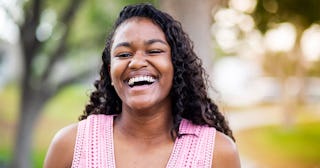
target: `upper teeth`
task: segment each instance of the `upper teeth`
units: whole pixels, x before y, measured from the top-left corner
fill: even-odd
[[[156,79],[150,76],[138,76],[136,77],[130,78],[128,82],[129,85],[132,85],[136,82],[146,81],[149,82],[154,82],[155,80]]]

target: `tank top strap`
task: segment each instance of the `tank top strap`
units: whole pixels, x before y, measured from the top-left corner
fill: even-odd
[[[180,168],[184,167],[201,168],[212,168],[212,161],[214,149],[214,146],[216,130],[215,128],[206,126],[206,125],[202,126],[196,125],[189,121],[183,118],[179,127],[180,134],[182,134],[181,138],[177,138],[170,158],[168,163],[167,168]]]
[[[72,165],[72,168],[96,167],[111,168],[115,167],[114,161],[113,148],[113,115],[106,115],[101,114],[97,115],[88,115],[87,119],[83,120],[78,123],[78,129],[76,141],[74,149],[74,153]]]

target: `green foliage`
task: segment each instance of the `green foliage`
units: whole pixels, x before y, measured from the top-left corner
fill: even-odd
[[[42,123],[40,127],[35,127],[36,131],[35,145],[37,150],[42,149],[40,153],[41,156],[47,148],[50,140],[57,129],[76,121],[83,110],[86,99],[85,94],[82,98],[80,95],[74,96],[72,92],[68,92],[67,99],[58,98],[60,105],[54,105],[50,106],[50,99],[58,93],[63,88],[84,78],[94,70],[98,71],[96,66],[87,67],[89,64],[82,66],[78,63],[85,57],[89,62],[93,59],[99,60],[100,54],[103,49],[105,38],[113,22],[124,4],[143,2],[141,1],[94,0],[80,0],[60,1],[52,0],[42,1],[31,0],[19,2],[23,5],[25,23],[20,23],[20,36],[21,40],[23,64],[22,89],[23,96],[22,103],[23,107],[20,114],[27,114],[23,111],[29,107],[35,107],[30,111],[38,114],[38,109],[43,111],[42,107],[49,101],[49,105],[46,110],[54,114],[52,118],[48,117],[43,118],[48,122]],[[13,134],[16,127],[15,123],[23,120],[18,120],[19,94],[16,91],[12,100],[9,92],[0,93],[0,113],[2,117],[0,119],[0,125],[1,137],[4,133],[5,138],[0,138],[0,158],[2,158],[2,152],[5,151],[5,156],[12,153],[14,138]],[[32,144],[23,144],[25,138],[29,137],[20,138],[21,132],[28,132],[33,133],[32,127],[28,127],[20,123],[21,128],[17,132],[17,141],[21,141],[22,146],[16,146],[16,149],[25,157],[29,156],[30,151],[22,149],[29,149],[23,147]],[[63,75],[56,71],[62,69],[68,72]],[[15,163],[23,159],[14,156]],[[72,68],[73,63],[77,64],[76,68]],[[65,79],[54,79],[58,76]],[[21,163],[27,166],[30,163]],[[73,110],[69,106],[75,106]],[[31,119],[37,120],[37,116]],[[35,158],[39,158],[37,152]],[[26,120],[28,121],[34,123],[33,120]],[[60,68],[61,64],[65,67]],[[31,98],[34,102],[29,101]]]
[[[316,0],[307,0],[303,1],[299,0],[258,0],[257,4],[256,9],[253,14],[255,20],[258,28],[263,32],[266,32],[270,28],[271,28],[273,23],[277,23],[289,21],[290,22],[296,24],[300,26],[304,29],[310,26],[312,23],[320,21],[320,17],[319,12],[320,1]]]
[[[106,36],[110,31],[115,20],[123,6],[130,4],[141,3],[149,3],[156,4],[155,0],[150,1],[144,0],[124,0],[120,1],[114,0],[84,0],[84,2],[81,6],[76,15],[75,20],[71,23],[71,27],[70,32],[67,39],[67,47],[71,51],[85,52],[89,50],[102,51],[105,43]],[[67,7],[70,1],[61,1],[48,0],[50,1],[45,1],[43,5],[42,4],[43,9],[41,13],[41,18],[47,12],[49,11],[56,15],[56,19],[53,26],[53,31],[51,36],[48,40],[41,42],[45,44],[43,45],[41,53],[46,56],[49,53],[53,52],[59,44],[61,36],[66,29],[65,25],[61,21],[62,15],[64,14]],[[24,8],[29,11],[32,5],[28,0],[24,5]]]
[[[293,23],[295,27],[297,32],[296,45],[294,50],[297,51],[302,50],[299,42],[301,39],[303,31],[310,27],[314,23],[320,23],[320,12],[319,14],[320,1],[316,0],[307,0],[303,1],[297,0],[258,0],[255,11],[251,14],[255,21],[257,28],[263,33],[267,32],[270,29],[274,28],[278,24],[284,22],[288,22]],[[293,59],[286,56],[278,56],[279,54],[270,55],[270,53],[265,60],[266,62],[263,66],[267,73],[274,75],[279,77],[279,74],[283,76],[286,75],[298,75],[291,72],[299,72],[294,69],[300,68],[301,69],[306,68],[307,74],[302,75],[319,76],[320,72],[318,67],[319,63],[315,62],[311,64],[307,67],[305,67],[302,61],[297,58]],[[295,57],[300,57],[300,55],[296,53]],[[276,64],[277,66],[272,65]]]
[[[0,145],[0,167],[7,167],[10,159],[11,159],[10,156],[12,155],[12,151],[8,146]]]
[[[86,1],[83,5],[81,11],[75,22],[71,32],[71,37],[69,41],[72,47],[78,48],[89,48],[102,49],[104,45],[104,41],[107,33],[111,26],[115,18],[116,17],[114,13],[118,13],[117,8],[114,8],[115,5],[109,2],[107,3],[103,2],[100,0],[93,0],[91,1]]]
[[[63,127],[71,123],[76,122],[78,117],[82,112],[88,99],[86,92],[87,88],[80,85],[73,85],[75,86],[68,87],[60,92],[50,101],[48,103],[43,111],[43,114],[36,125],[35,132],[33,139],[33,149],[32,160],[36,168],[42,167],[43,161],[50,142],[56,132]],[[18,117],[18,110],[17,106],[18,102],[18,88],[16,84],[12,84],[12,85],[5,87],[4,90],[0,91],[0,131],[1,135],[0,142],[0,167],[3,165],[8,165],[13,153],[13,144],[15,125],[16,121]]]
[[[63,13],[70,1],[71,0],[67,1],[62,1],[60,2],[59,0],[59,2],[55,0],[47,0],[42,2],[44,3],[43,5],[45,9],[51,8],[51,9],[55,10],[58,15],[59,18],[61,18]],[[27,2],[29,2],[28,0]]]
[[[102,50],[104,46],[106,37],[110,31],[115,20],[122,8],[126,5],[132,4],[149,2],[154,4],[154,0],[153,1],[141,0],[128,0],[124,1],[110,0],[91,0],[89,1],[85,1],[72,29],[71,33],[71,37],[69,42],[71,43],[73,47],[79,49],[79,46],[86,48],[94,48],[100,50]]]

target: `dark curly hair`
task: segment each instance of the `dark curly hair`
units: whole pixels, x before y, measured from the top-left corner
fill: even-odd
[[[224,117],[221,112],[219,112],[217,105],[208,97],[207,90],[208,84],[207,76],[200,60],[193,50],[193,45],[187,34],[183,30],[181,24],[169,15],[157,9],[149,4],[139,4],[124,7],[114,25],[113,29],[107,39],[105,48],[102,55],[103,64],[100,73],[100,79],[95,81],[94,85],[96,89],[90,96],[90,100],[85,109],[84,114],[80,116],[80,121],[86,118],[91,114],[104,114],[108,115],[113,114],[120,114],[122,110],[122,102],[111,83],[111,79],[108,70],[110,63],[110,52],[113,38],[115,31],[122,23],[131,18],[136,17],[145,17],[150,19],[161,28],[165,35],[167,41],[171,48],[171,56],[174,69],[173,85],[170,94],[172,102],[172,112],[174,127],[172,133],[180,137],[179,130],[179,125],[182,118],[187,119],[198,125],[204,125],[206,124],[217,129],[230,137],[234,140],[232,133]]]

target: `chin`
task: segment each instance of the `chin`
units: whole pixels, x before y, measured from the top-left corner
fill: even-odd
[[[132,103],[128,105],[130,109],[135,110],[147,110],[152,108],[152,104],[151,106],[149,103],[138,102],[136,103]]]
[[[121,101],[124,103],[123,110],[126,109],[136,111],[153,111],[161,109],[166,108],[170,108],[171,103],[171,99],[169,97],[163,98],[159,96],[141,96],[139,97],[132,97],[129,99],[125,99],[125,101]],[[171,109],[167,109],[169,110]]]

